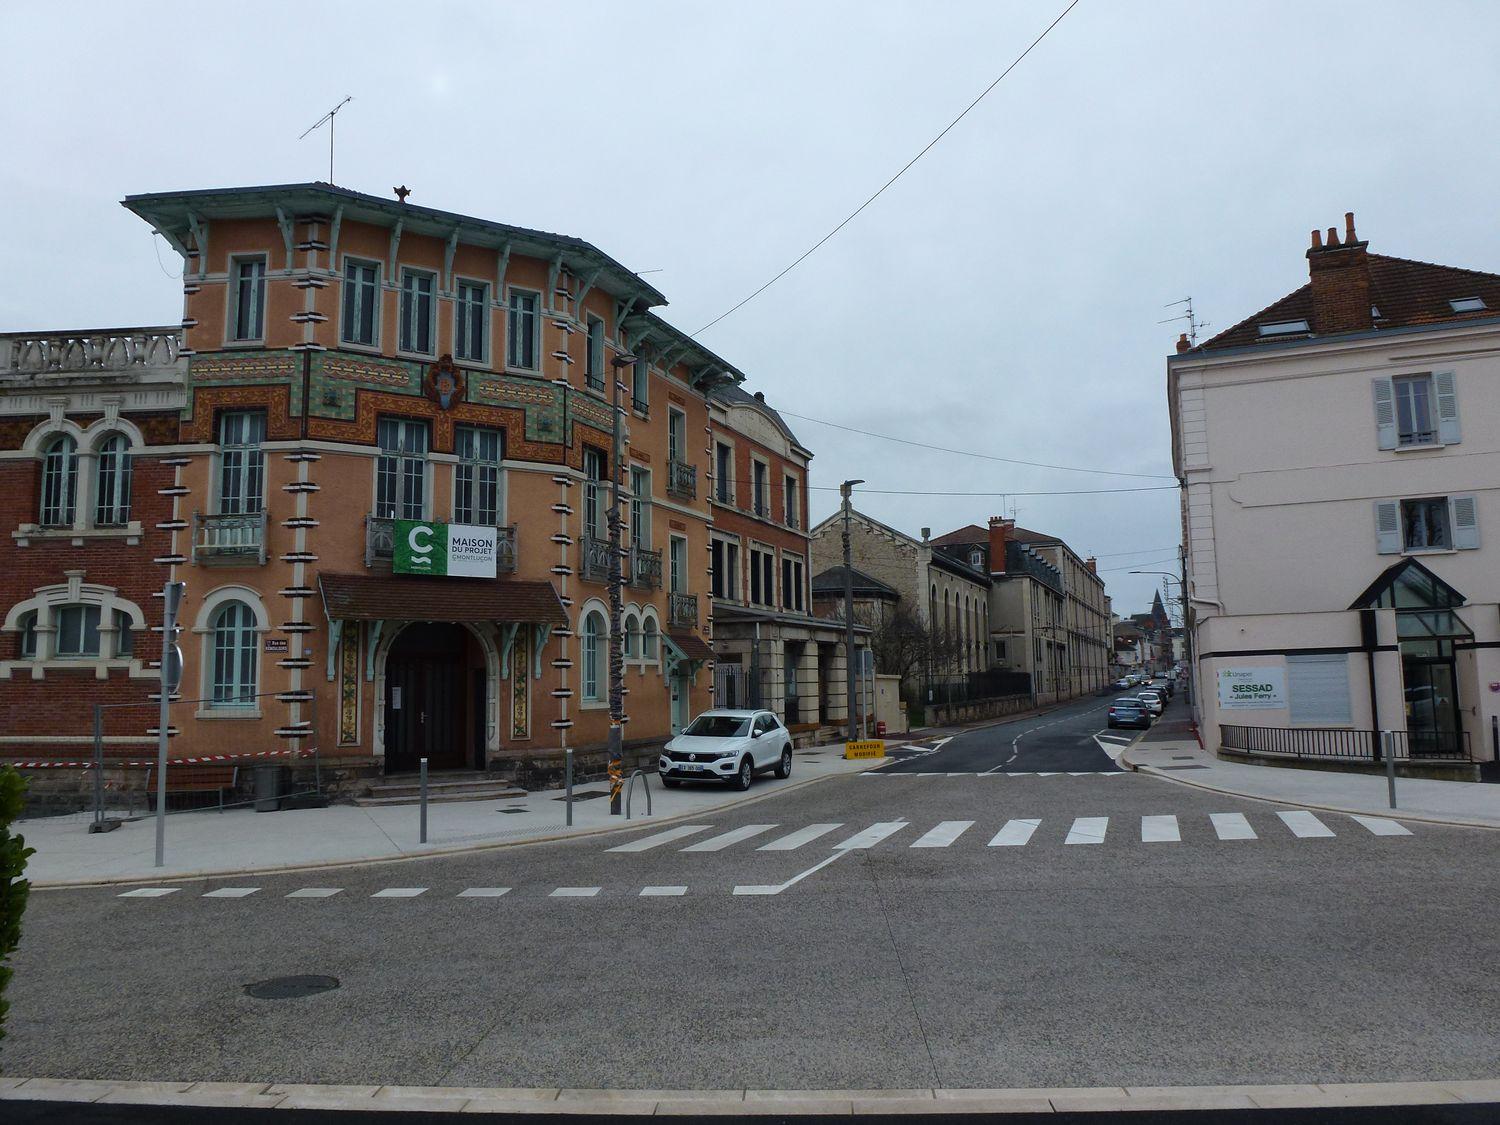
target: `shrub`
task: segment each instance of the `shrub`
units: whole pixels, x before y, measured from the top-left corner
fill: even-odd
[[[6,963],[19,942],[21,919],[31,886],[22,876],[27,859],[35,850],[26,847],[24,838],[11,832],[10,825],[20,816],[26,782],[11,766],[0,766],[0,1039],[4,1038],[5,1017],[9,1006],[3,995],[13,971]]]

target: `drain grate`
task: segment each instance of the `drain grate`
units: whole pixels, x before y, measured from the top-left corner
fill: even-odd
[[[338,978],[324,975],[296,975],[276,978],[245,985],[243,990],[254,998],[271,1000],[299,998],[337,989],[340,985]]]
[[[576,792],[573,796],[574,801],[581,801],[609,796],[607,791],[592,791],[590,792]],[[567,797],[565,795],[553,798],[556,801],[566,801]]]
[[[523,813],[527,810],[523,807],[508,807],[499,809],[497,811],[503,814],[508,814]]]
[[[1193,759],[1193,755],[1173,755],[1171,760],[1178,761],[1190,761]]]

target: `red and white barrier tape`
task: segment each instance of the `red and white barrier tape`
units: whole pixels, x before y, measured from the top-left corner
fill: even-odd
[[[315,752],[301,749],[289,749],[236,754],[208,755],[168,759],[167,766],[207,764],[276,757],[311,757]],[[95,762],[88,760],[50,760],[16,761],[0,757],[0,765],[10,765],[18,769],[75,768],[93,768]],[[116,760],[106,759],[104,765],[108,768],[145,768],[154,767],[159,763],[154,759],[130,760]]]

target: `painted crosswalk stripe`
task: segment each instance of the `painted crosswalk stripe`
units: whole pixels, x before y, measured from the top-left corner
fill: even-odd
[[[424,887],[393,887],[383,889],[372,894],[371,898],[413,898],[422,895],[428,889]]]
[[[457,897],[474,898],[494,898],[501,897],[510,892],[511,888],[507,887],[471,887],[459,892]]]
[[[1040,819],[1012,819],[1007,821],[1001,829],[989,842],[989,846],[1025,846],[1040,825]]]
[[[976,822],[967,821],[943,821],[909,846],[915,848],[944,848],[950,846],[968,829]]]
[[[256,887],[225,887],[206,892],[202,897],[208,898],[244,898],[255,893],[260,889]]]
[[[1362,825],[1372,833],[1379,836],[1389,836],[1412,835],[1410,831],[1398,822],[1385,818],[1374,817],[1351,814],[1351,818]]]
[[[906,821],[878,822],[877,823],[836,845],[836,850],[841,851],[868,848],[874,846],[907,826]]]
[[[841,821],[832,823],[816,823],[793,832],[760,846],[757,850],[766,851],[787,851],[794,850],[842,826]]]
[[[182,888],[172,887],[147,887],[139,888],[120,893],[117,897],[145,898],[160,898],[177,892]]]
[[[1109,817],[1082,817],[1074,820],[1065,840],[1065,844],[1099,844],[1104,842]]]
[[[1277,814],[1297,838],[1330,838],[1335,836],[1334,832],[1310,812],[1300,810],[1289,812],[1279,810]]]
[[[639,893],[639,897],[674,897],[686,895],[687,887],[682,885],[673,886],[644,886]]]
[[[1257,835],[1244,815],[1239,813],[1212,813],[1210,819],[1220,840],[1242,840],[1257,839]]]
[[[289,898],[329,898],[341,893],[342,888],[308,887],[292,891],[285,896]]]
[[[601,887],[559,887],[550,892],[549,897],[567,898],[596,897],[600,892]]]
[[[681,849],[684,852],[716,852],[764,833],[778,826],[774,824],[753,824],[745,825]]]
[[[627,843],[606,849],[607,852],[640,852],[666,844],[709,829],[712,825],[683,825],[652,835],[631,841]]]
[[[1141,842],[1180,842],[1181,838],[1177,817],[1173,815],[1142,815],[1141,820]]]

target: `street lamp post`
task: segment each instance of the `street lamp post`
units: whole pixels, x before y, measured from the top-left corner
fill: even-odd
[[[1188,603],[1185,584],[1181,578],[1170,572],[1151,570],[1130,570],[1130,574],[1145,574],[1160,575],[1171,581],[1178,583],[1180,591],[1179,599],[1182,610],[1184,641],[1184,657],[1189,669],[1185,702],[1191,707],[1194,697],[1194,683],[1196,678],[1192,655],[1192,635],[1188,615]]]
[[[621,371],[637,362],[635,355],[623,354],[612,358],[612,403],[611,494],[608,516],[608,545],[610,564],[608,573],[609,623],[608,646],[608,691],[609,725],[607,749],[611,815],[620,815],[623,778],[623,676],[622,619],[622,524],[620,508],[620,490],[622,470],[621,441]]]
[[[847,480],[840,485],[842,500],[842,536],[843,562],[845,571],[844,596],[846,654],[846,679],[847,741],[856,741],[855,670],[854,629],[852,600],[853,590],[850,535],[851,492],[854,486],[865,482],[862,480]]]

